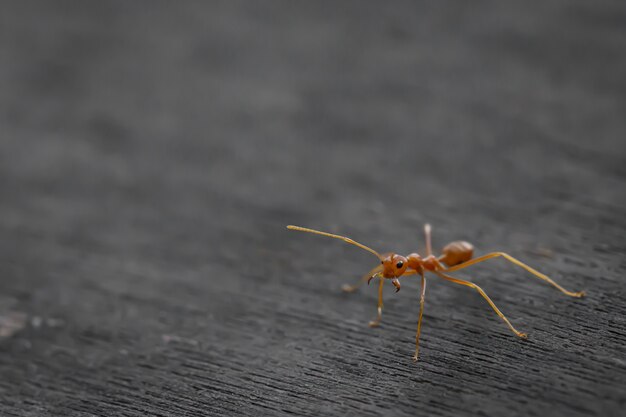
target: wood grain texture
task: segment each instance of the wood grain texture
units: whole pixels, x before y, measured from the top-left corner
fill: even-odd
[[[528,4],[493,2],[399,2],[387,5],[371,2],[4,2],[0,8],[0,412],[4,416],[380,415],[619,416],[626,406],[626,192],[626,9],[623,2],[566,0]],[[286,231],[285,224],[296,224],[348,235],[382,252],[424,250],[421,229],[424,222],[433,224],[435,248],[459,238],[474,243],[478,253],[506,250],[571,289],[589,291],[585,300],[571,299],[500,259],[458,273],[479,283],[529,340],[517,340],[475,292],[431,277],[427,291],[420,363],[411,362],[419,296],[418,281],[406,279],[398,295],[386,286],[382,328],[367,328],[376,311],[376,288],[368,287],[350,296],[338,290],[376,264],[371,254],[329,239]]]

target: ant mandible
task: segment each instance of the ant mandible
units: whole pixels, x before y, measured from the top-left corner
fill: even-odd
[[[369,284],[372,279],[379,277],[377,318],[369,323],[369,327],[377,327],[381,323],[383,303],[383,286],[385,279],[389,279],[398,292],[401,288],[399,278],[405,276],[417,274],[421,276],[421,287],[419,317],[417,325],[415,351],[412,361],[417,361],[419,352],[419,342],[424,305],[426,284],[425,272],[431,272],[445,280],[475,289],[489,304],[496,313],[508,326],[515,335],[521,338],[527,338],[527,334],[518,331],[514,327],[483,290],[477,285],[469,281],[458,279],[447,274],[496,257],[502,257],[516,265],[520,266],[537,277],[547,282],[568,296],[579,298],[585,295],[584,291],[572,292],[565,289],[547,276],[503,252],[494,252],[473,259],[474,246],[464,241],[455,241],[445,246],[442,251],[442,255],[438,257],[432,254],[431,243],[431,226],[427,223],[424,227],[426,246],[426,257],[422,258],[418,253],[412,253],[407,256],[403,256],[393,253],[389,253],[382,255],[370,248],[347,237],[302,227],[289,225],[288,229],[320,235],[338,239],[361,248],[373,254],[380,260],[380,264],[364,275],[356,285],[343,285],[344,292],[353,292],[365,282]]]

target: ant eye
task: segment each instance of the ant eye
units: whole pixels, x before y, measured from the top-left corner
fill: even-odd
[[[401,262],[400,260],[396,265],[396,266],[398,269],[402,268],[403,264],[402,260]]]
[[[384,264],[384,261],[381,261],[381,264]]]

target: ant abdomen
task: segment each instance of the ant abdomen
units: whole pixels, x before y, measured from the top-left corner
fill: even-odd
[[[451,267],[468,261],[473,258],[473,253],[474,249],[473,245],[468,242],[464,241],[455,241],[445,246],[442,251],[443,253],[439,259],[442,262]]]

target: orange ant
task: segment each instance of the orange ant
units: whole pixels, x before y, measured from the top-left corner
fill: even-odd
[[[377,318],[369,323],[369,327],[377,327],[381,323],[383,303],[383,285],[385,279],[390,279],[397,292],[401,289],[399,278],[404,276],[417,274],[421,276],[421,284],[420,307],[416,333],[416,345],[413,360],[418,361],[419,343],[425,296],[426,281],[424,272],[431,272],[448,281],[475,289],[489,304],[496,313],[518,337],[526,339],[528,334],[517,331],[514,327],[482,289],[474,283],[456,278],[445,273],[456,271],[496,257],[502,257],[552,285],[566,295],[579,298],[585,295],[584,291],[572,292],[565,289],[548,277],[509,255],[502,252],[494,252],[472,259],[474,250],[473,244],[463,241],[455,241],[445,246],[442,250],[443,254],[437,257],[432,254],[431,243],[431,226],[427,223],[424,227],[426,246],[426,257],[422,258],[418,253],[412,253],[405,257],[394,253],[389,253],[382,255],[370,248],[347,237],[292,225],[286,227],[291,230],[312,233],[338,239],[361,248],[373,254],[380,260],[380,264],[364,275],[356,285],[344,285],[342,289],[346,292],[353,292],[365,282],[369,284],[372,279],[379,277]]]

